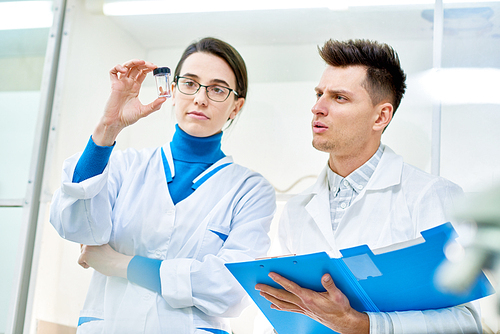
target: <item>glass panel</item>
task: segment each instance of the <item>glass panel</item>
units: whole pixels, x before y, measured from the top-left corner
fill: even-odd
[[[0,125],[0,206],[3,200],[14,200],[24,198],[30,170],[33,146],[36,139],[35,132],[39,110],[41,84],[49,33],[49,28],[52,23],[52,1],[0,1]],[[16,282],[14,282],[19,239],[25,237],[20,235],[23,216],[23,208],[0,207],[0,266],[2,274],[0,280],[0,333],[6,333],[10,303]],[[18,203],[16,200],[9,203]]]
[[[452,79],[445,83],[447,90],[442,93],[446,99],[443,103],[442,112],[442,145],[441,174],[459,184],[468,192],[477,191],[500,181],[500,151],[498,147],[500,143],[500,133],[497,128],[500,123],[500,100],[497,95],[500,90],[500,15],[500,1],[485,3],[470,3],[459,5],[445,5],[445,11],[442,67]]]
[[[2,273],[0,276],[0,333],[5,333],[6,329],[7,318],[9,311],[9,304],[11,300],[11,293],[13,285],[14,273],[16,266],[16,251],[19,238],[22,216],[22,208],[0,208],[0,255],[0,266]]]
[[[26,187],[32,154],[31,153],[32,149],[40,95],[39,91],[0,91],[0,108],[2,111],[2,122],[0,122],[0,155],[5,163],[0,164],[0,198],[23,198],[25,195]]]
[[[0,199],[24,198],[32,153],[37,114],[39,110],[40,88],[46,49],[48,38],[49,28],[28,29],[8,29],[3,21],[0,32],[0,71],[2,80],[0,82],[0,107],[2,120],[0,124],[0,155],[2,159],[0,166]],[[0,2],[4,6],[7,2]],[[2,7],[2,11],[6,11],[6,8]],[[41,3],[51,3],[46,1]]]

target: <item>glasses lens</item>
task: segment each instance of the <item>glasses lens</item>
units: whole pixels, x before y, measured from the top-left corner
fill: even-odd
[[[227,87],[215,85],[205,86],[208,98],[212,100],[217,102],[221,102],[225,101],[231,92],[231,89],[227,88]],[[177,84],[178,90],[182,93],[189,95],[193,95],[197,93],[201,86],[199,83],[191,79],[183,77],[177,77]]]
[[[208,88],[207,86],[207,91],[208,97],[214,101],[220,102],[225,101],[230,93],[230,91],[228,88],[221,86],[209,86]]]
[[[179,77],[178,79],[177,86],[180,92],[181,92],[185,94],[194,94],[198,91],[199,87],[200,87],[198,83],[190,79],[186,78]]]

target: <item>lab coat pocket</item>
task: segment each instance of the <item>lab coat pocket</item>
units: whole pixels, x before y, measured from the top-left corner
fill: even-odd
[[[199,253],[199,258],[201,258],[208,254],[212,254],[216,255],[223,246],[225,242],[229,235],[230,227],[221,225],[213,222],[210,222],[207,226],[205,233],[204,239]]]
[[[98,318],[99,317],[92,317],[80,316],[79,320],[79,324],[77,328],[77,334],[100,334],[104,333],[104,321],[102,317]]]
[[[226,233],[225,229],[221,229],[218,227],[214,227],[210,228],[209,226],[209,231],[215,234],[224,242],[225,242],[228,236],[229,232],[228,230]]]

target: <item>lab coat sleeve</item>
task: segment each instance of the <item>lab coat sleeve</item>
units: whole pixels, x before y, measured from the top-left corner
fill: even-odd
[[[111,211],[118,192],[121,175],[120,171],[108,164],[102,173],[78,183],[72,183],[75,167],[81,154],[77,154],[64,161],[61,186],[54,194],[50,211],[50,221],[61,237],[71,241],[88,245],[101,245],[109,242],[112,228]],[[115,161],[115,166],[126,166],[126,160],[122,154],[113,154]],[[110,176],[110,170],[114,171],[114,177]]]
[[[370,314],[371,334],[386,333],[467,333],[481,333],[482,329],[478,301],[448,308],[433,310],[397,312],[389,312],[384,315],[374,313]],[[463,190],[457,185],[441,177],[433,179],[423,187],[420,192],[413,192],[414,198],[407,199],[411,211],[416,233],[442,223],[452,221],[450,214],[457,202],[463,198]],[[392,324],[388,323],[389,317]],[[392,327],[393,331],[387,331]]]
[[[220,250],[215,254],[209,254],[200,259],[178,259],[164,260],[160,269],[162,295],[171,307],[178,308],[194,306],[209,316],[216,316],[231,317],[238,316],[248,304],[249,300],[244,290],[223,264],[230,262],[248,261],[266,255],[270,245],[269,233],[270,225],[276,208],[274,188],[261,176],[254,175],[245,181],[238,192],[234,205],[227,208],[231,217],[231,229]]]
[[[441,334],[451,333],[455,334],[480,333],[482,332],[480,317],[478,310],[477,301],[454,307],[434,310],[397,312],[377,313],[368,312],[370,320],[370,334],[395,334],[399,333],[412,334],[423,334],[427,333],[432,334]]]
[[[450,213],[456,208],[457,203],[463,199],[464,193],[461,187],[441,177],[437,177],[423,187],[422,191],[415,194],[416,198],[409,200],[414,205],[409,205],[412,209],[411,215],[416,229],[416,236],[422,231],[447,222],[454,222]]]

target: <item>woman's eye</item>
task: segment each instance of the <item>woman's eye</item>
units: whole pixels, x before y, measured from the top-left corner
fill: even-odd
[[[223,94],[225,93],[225,89],[222,87],[216,86],[212,86],[212,91],[216,94]]]

